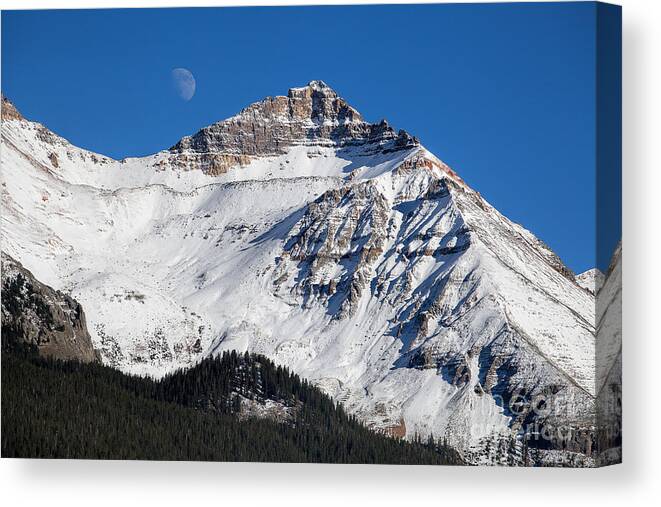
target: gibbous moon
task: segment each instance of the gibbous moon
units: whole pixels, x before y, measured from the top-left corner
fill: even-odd
[[[188,70],[184,68],[176,68],[171,71],[172,83],[177,93],[183,101],[189,101],[195,93],[196,87],[196,82],[192,73]]]

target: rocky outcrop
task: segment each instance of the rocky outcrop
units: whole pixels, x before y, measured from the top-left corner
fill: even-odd
[[[74,359],[84,362],[92,362],[99,361],[99,355],[94,349],[88,332],[84,313],[81,305],[72,298],[40,282],[17,261],[3,252],[2,257],[2,304],[1,309],[3,346],[12,342],[20,342],[35,346],[40,354],[49,357],[66,360]]]
[[[23,117],[10,100],[3,95],[2,94],[1,101],[1,114],[2,120],[20,120],[24,119]]]
[[[310,302],[320,299],[326,302],[330,312],[337,318],[343,318],[353,313],[364,290],[372,279],[372,267],[377,258],[383,253],[389,209],[387,201],[371,181],[361,184],[330,190],[308,205],[306,213],[292,233],[286,245],[283,257],[296,263],[299,271],[298,281],[293,290],[303,296],[304,300]],[[284,269],[284,263],[279,269]]]
[[[351,146],[361,146],[374,150],[393,151],[412,147],[418,144],[417,140],[404,131],[397,132],[384,120],[375,124],[365,122],[360,114],[333,90],[321,81],[312,81],[306,87],[290,89],[287,96],[270,97],[249,106],[233,117],[204,128],[192,136],[185,137],[170,149],[173,163],[182,168],[200,168],[208,174],[216,175],[226,172],[230,167],[248,164],[253,157],[274,156],[285,153],[288,148],[299,145],[338,147]]]

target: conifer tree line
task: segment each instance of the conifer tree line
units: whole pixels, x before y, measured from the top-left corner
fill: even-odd
[[[316,387],[262,356],[227,352],[218,357],[205,359],[192,368],[175,372],[159,380],[129,375],[97,363],[88,364],[40,357],[35,348],[7,339],[3,332],[2,347],[2,426],[1,449],[3,457],[231,461],[412,464],[463,464],[460,456],[451,448],[434,440],[408,442],[369,430]],[[292,418],[284,422],[263,418],[240,416],[241,399],[250,399],[260,403],[271,399],[287,408]]]

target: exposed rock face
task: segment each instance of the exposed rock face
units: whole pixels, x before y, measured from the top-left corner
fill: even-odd
[[[33,275],[18,262],[3,252],[2,257],[2,332],[4,339],[12,339],[36,346],[40,354],[59,359],[72,359],[88,362],[98,361],[100,357],[94,349],[86,324],[85,315],[81,305],[72,298],[36,280]]]
[[[398,150],[413,147],[419,142],[404,131],[395,132],[385,121],[375,124],[366,123],[360,114],[350,106],[322,81],[313,81],[304,87],[290,89],[288,95],[272,97],[251,105],[233,117],[204,128],[194,135],[181,139],[171,150],[174,163],[184,168],[191,167],[199,168],[211,174],[222,174],[234,165],[247,165],[253,157],[282,155],[290,147],[300,144],[337,147],[364,145],[373,149]]]
[[[363,291],[372,277],[372,265],[383,252],[388,216],[387,201],[371,181],[361,184],[328,191],[307,207],[306,214],[291,235],[285,249],[285,256],[298,263],[299,269],[297,291],[307,302],[321,297],[328,302],[330,314],[337,318],[342,318],[354,313]]]
[[[1,114],[2,120],[21,120],[25,118],[21,115],[11,101],[2,94],[1,101]]]

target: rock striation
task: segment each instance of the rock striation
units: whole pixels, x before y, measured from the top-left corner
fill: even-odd
[[[361,115],[334,91],[322,81],[312,81],[306,87],[290,89],[287,96],[270,97],[249,106],[233,117],[204,128],[192,136],[185,137],[170,149],[175,164],[184,168],[195,167],[213,175],[222,174],[234,165],[247,165],[253,158],[282,155],[290,147],[299,145],[332,147],[363,146],[367,150],[403,150],[417,145],[419,141],[401,129],[398,133],[384,120],[375,124],[364,121]]]

